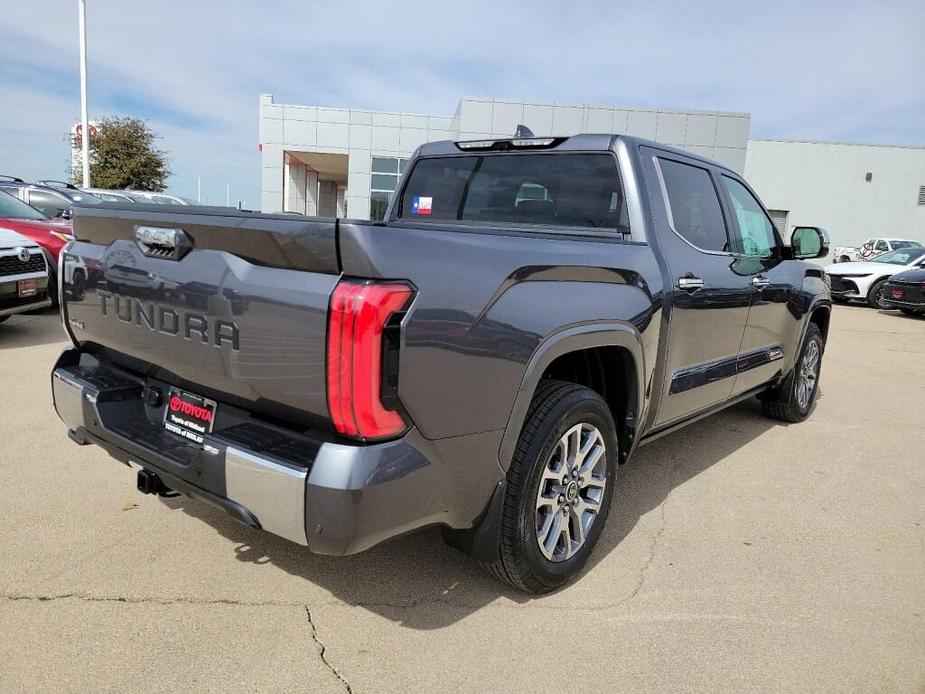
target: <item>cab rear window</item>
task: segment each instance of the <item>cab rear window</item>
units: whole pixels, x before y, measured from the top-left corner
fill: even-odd
[[[492,223],[608,228],[628,231],[627,215],[615,159],[609,154],[551,153],[512,154],[507,153],[427,158],[419,160],[412,169],[398,206],[397,217],[405,220],[428,221],[476,221]]]

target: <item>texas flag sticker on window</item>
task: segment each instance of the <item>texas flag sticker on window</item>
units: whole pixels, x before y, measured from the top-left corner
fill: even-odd
[[[432,197],[414,196],[412,202],[412,212],[416,215],[430,215],[432,210]]]

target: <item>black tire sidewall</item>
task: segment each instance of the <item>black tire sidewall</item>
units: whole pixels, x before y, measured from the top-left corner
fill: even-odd
[[[599,538],[606,521],[615,486],[618,455],[618,442],[612,417],[605,403],[595,392],[585,388],[577,388],[545,415],[547,421],[542,423],[528,449],[531,468],[520,496],[516,532],[520,553],[538,581],[552,588],[563,584],[583,567]],[[568,429],[581,422],[589,423],[600,430],[606,440],[607,480],[599,514],[588,533],[585,543],[570,559],[560,562],[549,561],[542,553],[537,542],[535,526],[535,504],[543,469],[555,446]]]
[[[806,336],[802,344],[799,358],[795,366],[790,391],[790,404],[799,414],[801,419],[805,419],[812,413],[818,394],[824,350],[824,344],[821,332],[815,324],[811,323]],[[816,375],[816,380],[813,392],[805,409],[800,406],[797,396],[797,386],[807,346],[813,340],[817,342],[819,353],[818,358],[819,362]]]
[[[881,279],[874,283],[868,292],[867,298],[867,302],[871,307],[883,310],[889,308],[883,305],[882,305],[877,297],[882,296],[882,289],[885,285],[888,279]]]
[[[86,289],[86,280],[84,274],[81,272],[75,272],[72,282],[72,288],[71,292],[74,299],[81,300],[85,297]]]

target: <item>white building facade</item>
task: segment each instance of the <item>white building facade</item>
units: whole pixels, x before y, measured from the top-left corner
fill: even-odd
[[[784,235],[795,225],[819,225],[830,231],[834,245],[854,245],[873,235],[925,240],[925,147],[889,146],[749,139],[750,114],[665,108],[651,109],[493,98],[462,98],[453,115],[428,115],[276,104],[270,94],[262,94],[259,106],[259,133],[261,153],[261,209],[265,212],[283,211],[322,216],[346,216],[359,219],[380,219],[408,159],[421,143],[439,140],[470,140],[512,136],[518,124],[527,125],[537,136],[585,133],[613,133],[635,135],[679,147],[710,157],[742,174],[757,191]]]
[[[270,94],[260,96],[259,135],[262,155],[261,186],[261,209],[265,212],[287,211],[320,216],[347,216],[358,219],[381,218],[404,165],[416,148],[427,141],[480,139],[512,136],[518,124],[527,125],[536,135],[569,135],[584,132],[631,134],[678,146],[720,161],[738,172],[744,171],[750,119],[749,114],[708,111],[626,108],[560,103],[539,103],[515,99],[463,98],[452,116],[381,112],[276,104]]]
[[[847,144],[826,142],[782,141],[753,139],[748,142],[745,176],[782,229],[798,225],[822,226],[830,232],[833,245],[854,246],[871,237],[907,238],[925,242],[925,147]]]

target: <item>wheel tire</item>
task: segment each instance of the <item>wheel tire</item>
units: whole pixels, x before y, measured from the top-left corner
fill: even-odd
[[[70,294],[75,301],[82,301],[86,295],[86,279],[84,273],[78,270],[74,272],[72,280]]]
[[[766,415],[774,419],[791,423],[801,422],[808,418],[811,413],[816,400],[822,359],[825,347],[821,331],[815,323],[810,323],[797,362],[789,375],[781,386],[762,400],[763,408]],[[810,343],[815,343],[817,352],[812,390],[805,405],[800,403],[799,390],[802,371],[805,360],[810,349]]]
[[[889,308],[881,303],[882,290],[887,281],[887,277],[874,283],[870,288],[867,295],[867,302],[872,308],[881,309]]]
[[[923,311],[909,308],[902,307],[904,308],[900,308],[901,312],[907,315],[914,316],[919,316],[923,315]]]
[[[551,591],[565,584],[582,569],[595,545],[605,524],[614,490],[619,452],[615,426],[609,408],[600,395],[591,389],[572,383],[548,380],[541,383],[533,399],[508,474],[502,517],[498,560],[483,563],[495,577],[519,590],[539,594]],[[598,512],[593,516],[585,535],[584,543],[570,556],[559,561],[551,561],[541,551],[537,534],[537,505],[540,486],[550,483],[543,478],[563,436],[579,424],[588,424],[598,429],[604,445],[604,489],[598,504]],[[566,510],[570,529],[577,520]],[[556,532],[555,551],[563,537]],[[549,510],[554,520],[559,510]],[[570,530],[563,544],[569,546]]]

